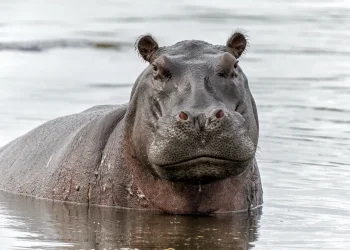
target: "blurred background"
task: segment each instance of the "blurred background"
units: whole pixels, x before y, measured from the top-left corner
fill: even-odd
[[[221,239],[214,233],[201,238],[202,232],[190,227],[198,222],[188,217],[176,233],[165,235],[163,239],[168,245],[164,244],[155,237],[150,244],[146,243],[147,235],[141,235],[136,247],[162,248],[180,245],[180,249],[211,249],[237,245],[243,249],[255,247],[259,249],[348,249],[350,242],[350,208],[350,100],[350,1],[335,0],[293,1],[282,0],[246,1],[203,0],[199,1],[170,1],[150,0],[146,1],[98,0],[51,1],[39,0],[0,0],[0,147],[49,119],[78,112],[97,104],[118,104],[128,102],[132,84],[147,64],[140,59],[134,49],[134,42],[141,34],[150,33],[156,37],[160,46],[170,45],[185,39],[195,39],[223,45],[231,33],[237,29],[242,30],[249,36],[250,45],[240,64],[249,80],[251,90],[257,103],[261,127],[258,159],[264,190],[264,205],[262,216],[226,223],[208,220],[204,223],[209,229],[212,224],[219,230],[238,232],[234,236]],[[26,246],[36,248],[47,242],[46,247],[64,242],[57,249],[79,245],[83,240],[76,238],[74,244],[64,235],[78,225],[73,223],[70,228],[54,229],[55,223],[43,224],[43,218],[21,213],[29,208],[25,202],[0,194],[0,239],[8,249]],[[141,229],[145,232],[162,232],[174,229],[173,216],[170,222],[162,217],[151,218],[158,223],[145,227],[143,223],[118,231],[132,234]],[[132,238],[119,243],[108,238],[95,238],[88,233],[84,241],[92,244],[83,245],[92,248],[94,242],[109,242],[111,249],[134,246]],[[39,210],[47,216],[44,222],[48,222],[57,215],[54,209]],[[116,220],[123,224],[128,216],[121,216],[110,221],[110,232],[120,227],[112,222]],[[77,213],[75,218],[81,228],[88,224],[86,218]],[[182,244],[189,233],[193,240],[190,245]],[[104,223],[100,216],[95,216],[96,223]],[[93,227],[91,232],[95,232],[102,229]],[[113,239],[120,237],[114,234]]]

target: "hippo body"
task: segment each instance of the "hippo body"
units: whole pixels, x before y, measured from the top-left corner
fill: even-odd
[[[258,140],[258,119],[255,103],[249,89],[247,80],[237,60],[245,49],[246,41],[242,34],[236,32],[227,42],[226,46],[219,46],[196,40],[184,41],[169,47],[160,47],[151,36],[144,36],[139,39],[136,45],[141,56],[150,64],[137,79],[133,88],[129,104],[116,106],[110,105],[96,106],[83,112],[49,121],[12,142],[0,149],[0,189],[47,199],[137,209],[147,209],[179,214],[201,214],[240,211],[253,208],[262,204],[262,190],[259,172],[255,157]]]

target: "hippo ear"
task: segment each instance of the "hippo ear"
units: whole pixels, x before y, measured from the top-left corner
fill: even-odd
[[[237,52],[239,58],[241,55],[244,51],[247,45],[247,41],[245,37],[242,33],[236,32],[228,39],[226,46],[232,49],[236,52]]]
[[[144,35],[139,38],[136,43],[136,47],[139,53],[145,61],[151,62],[150,61],[153,54],[153,53],[159,49],[159,47],[157,43],[151,35]]]

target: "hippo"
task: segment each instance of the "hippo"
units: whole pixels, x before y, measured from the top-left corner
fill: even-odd
[[[51,120],[6,145],[0,149],[0,189],[15,193],[58,201],[110,206],[131,209],[142,209],[175,214],[204,214],[246,211],[261,206],[263,193],[258,167],[255,156],[258,143],[259,125],[256,105],[248,85],[248,81],[239,64],[239,57],[246,51],[247,41],[245,35],[240,32],[236,32],[230,36],[225,45],[215,45],[199,40],[185,40],[170,46],[160,47],[151,35],[143,35],[136,41],[135,46],[140,56],[149,64],[136,80],[132,89],[129,103],[124,105],[105,105],[95,106],[80,113]]]

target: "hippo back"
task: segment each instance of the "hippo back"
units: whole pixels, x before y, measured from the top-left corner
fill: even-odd
[[[89,182],[93,175],[95,167],[101,159],[101,153],[111,133],[125,115],[127,105],[113,106],[114,105],[103,106],[96,106],[80,113],[55,119],[44,124],[6,145],[0,149],[0,167],[1,171],[0,180],[0,189],[7,190],[18,193],[46,198],[55,199],[55,193],[57,187],[63,188],[64,192],[57,190],[56,194],[69,196],[73,189],[87,189]],[[86,202],[88,190],[80,190],[85,194],[80,197],[75,197],[75,201],[80,202]],[[77,183],[82,183],[82,187],[78,186],[72,187],[71,184],[72,177],[77,178]],[[71,166],[75,166],[73,170]],[[61,197],[56,197],[61,200]]]

